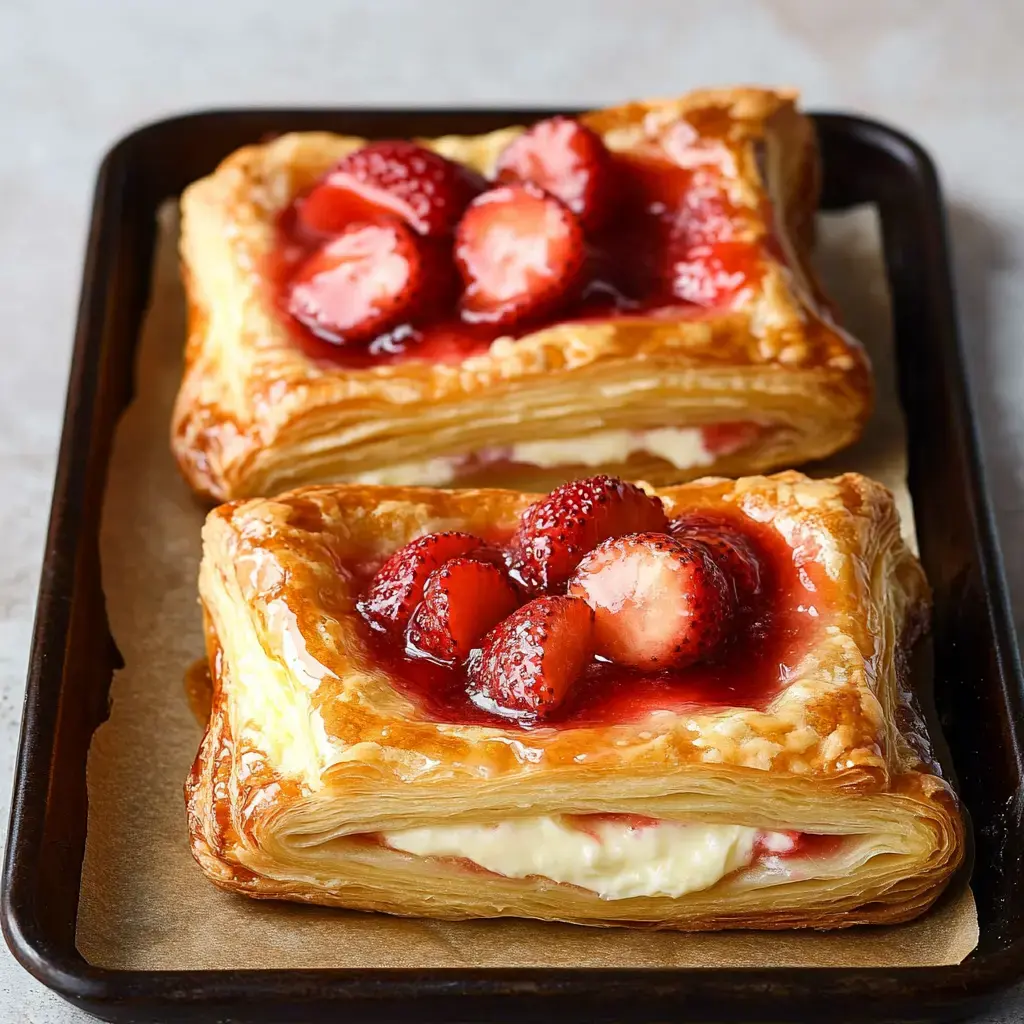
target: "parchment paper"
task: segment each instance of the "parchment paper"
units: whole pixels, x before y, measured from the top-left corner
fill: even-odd
[[[149,308],[138,353],[136,397],[118,427],[111,461],[101,533],[102,572],[111,629],[126,664],[112,679],[110,718],[95,733],[88,760],[89,817],[76,945],[91,964],[120,969],[523,966],[654,967],[683,966],[921,966],[959,963],[977,944],[977,918],[970,890],[960,886],[923,919],[907,925],[832,933],[743,933],[695,935],[578,927],[519,921],[441,923],[252,900],[219,891],[204,879],[188,852],[182,785],[202,736],[182,685],[187,666],[204,651],[196,586],[203,510],[180,479],[168,450],[168,420],[178,380],[185,327],[183,298],[177,272],[175,212],[169,206],[161,215],[161,234]],[[863,442],[814,472],[858,469],[884,481],[899,497],[906,524],[912,525],[905,475],[903,426],[894,391],[887,295],[873,210],[823,219],[819,249],[827,286],[844,310],[847,324],[870,348],[879,385],[879,408]]]

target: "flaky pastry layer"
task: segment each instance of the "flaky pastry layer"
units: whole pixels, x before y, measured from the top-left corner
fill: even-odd
[[[659,709],[633,721],[567,728],[456,724],[433,719],[394,685],[371,651],[354,606],[358,589],[348,565],[378,560],[422,533],[458,528],[489,537],[507,535],[535,495],[506,491],[462,491],[346,486],[303,489],[274,500],[239,501],[217,508],[206,520],[200,584],[215,691],[211,720],[186,788],[193,853],[212,882],[241,894],[447,918],[521,916],[596,924],[641,924],[682,929],[833,927],[910,919],[932,904],[963,858],[964,835],[955,797],[931,760],[907,678],[907,654],[926,626],[930,594],[919,564],[902,541],[892,498],[883,487],[855,474],[819,482],[791,472],[731,481],[710,479],[658,491],[671,515],[683,509],[726,510],[778,532],[815,585],[821,627],[767,707]],[[489,824],[522,817],[625,813],[673,821],[844,836],[839,849],[796,877],[749,866],[702,890],[675,897],[601,898],[596,892],[535,877],[517,878],[471,871],[451,860],[414,856],[370,840],[381,833],[434,825]]]
[[[818,191],[817,153],[812,123],[798,112],[791,92],[741,88],[695,92],[679,99],[633,103],[583,116],[614,152],[632,151],[658,142],[681,118],[690,123],[698,140],[715,139],[703,158],[719,164],[732,201],[744,214],[737,237],[765,241],[761,284],[733,311],[676,319],[618,319],[559,323],[518,338],[498,338],[486,352],[453,364],[414,360],[353,370],[314,362],[301,350],[270,300],[263,270],[274,246],[276,216],[341,157],[362,145],[364,139],[320,133],[294,133],[235,153],[183,194],[181,253],[190,314],[186,367],[174,415],[171,444],[184,473],[195,490],[218,499],[257,495],[304,484],[350,480],[396,463],[430,464],[434,460],[522,442],[578,438],[596,430],[690,427],[743,420],[766,428],[741,449],[689,468],[653,457],[630,464],[631,473],[660,484],[707,473],[760,472],[828,455],[856,439],[873,400],[870,372],[862,348],[833,323],[807,258]],[[520,128],[512,127],[485,135],[420,140],[440,153],[486,173]],[[537,478],[552,482],[566,477],[555,468]],[[415,483],[434,484],[427,468]],[[768,254],[781,248],[785,264]]]

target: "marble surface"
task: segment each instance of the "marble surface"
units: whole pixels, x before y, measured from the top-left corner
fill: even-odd
[[[1024,7],[1015,0],[978,5],[951,0],[860,0],[855,4],[823,4],[809,0],[719,1],[713,5],[659,0],[462,0],[269,3],[264,0],[178,0],[173,4],[107,0],[102,4],[5,0],[0,6],[0,296],[5,331],[0,385],[0,834],[3,839],[33,610],[60,424],[93,176],[103,153],[115,139],[142,122],[189,109],[237,105],[597,105],[630,96],[669,94],[699,85],[745,81],[798,85],[812,108],[862,111],[901,126],[926,144],[940,165],[947,192],[969,372],[1019,629],[1024,623],[1024,358],[1021,341],[1024,319],[1024,195],[1017,170],[1024,159]],[[0,947],[0,1021],[50,1022],[86,1019],[32,980]],[[1024,998],[986,1021],[1015,1021],[1024,1015]]]

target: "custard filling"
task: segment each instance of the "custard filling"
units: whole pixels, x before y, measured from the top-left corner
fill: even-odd
[[[348,476],[352,483],[398,486],[427,483],[438,486],[453,482],[461,476],[499,462],[545,469],[567,466],[592,468],[623,463],[634,455],[643,453],[663,459],[679,470],[688,470],[711,464],[721,452],[711,452],[706,445],[704,429],[699,427],[680,428],[665,427],[648,430],[600,430],[582,436],[543,441],[518,442],[507,446],[482,449],[469,455],[461,455],[406,462]]]
[[[548,816],[521,818],[490,825],[439,825],[381,833],[381,839],[389,848],[421,857],[459,858],[491,872],[511,878],[538,877],[591,890],[606,900],[660,896],[673,898],[711,887],[723,878],[754,863],[762,853],[784,854],[794,847],[793,835],[737,825],[680,823],[620,815],[595,815],[586,817]]]

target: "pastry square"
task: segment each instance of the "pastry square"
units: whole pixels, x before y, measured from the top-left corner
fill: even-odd
[[[928,626],[930,595],[921,567],[902,540],[892,496],[880,485],[853,473],[822,482],[789,471],[772,477],[705,480],[645,493],[618,483],[619,492],[659,497],[675,538],[648,533],[602,543],[588,558],[639,543],[671,548],[697,532],[721,551],[743,550],[756,571],[757,614],[734,620],[717,654],[653,671],[615,668],[616,653],[591,661],[558,706],[518,715],[515,694],[480,701],[467,680],[487,668],[497,632],[508,642],[510,614],[459,667],[411,655],[370,627],[367,610],[375,572],[402,545],[441,530],[513,550],[527,510],[540,496],[505,490],[444,490],[338,485],[222,505],[206,519],[200,585],[214,695],[210,722],[185,790],[194,858],[214,884],[239,893],[407,915],[456,919],[513,916],[597,925],[643,925],[687,930],[829,928],[908,920],[932,905],[964,857],[964,832],[956,798],[933,761],[909,677],[908,656]],[[652,605],[638,635],[646,658],[660,622]],[[583,603],[550,577],[544,602]],[[553,627],[538,640],[550,655]],[[472,571],[497,573],[495,560]],[[733,575],[735,594],[749,585]]]
[[[661,484],[702,476],[767,472],[825,456],[856,440],[872,404],[872,379],[863,348],[837,325],[808,260],[819,190],[819,165],[813,125],[796,107],[794,92],[738,88],[695,92],[682,98],[632,103],[590,113],[571,123],[602,147],[610,209],[605,227],[588,229],[568,297],[515,324],[480,322],[480,310],[465,310],[471,286],[436,310],[382,323],[382,335],[350,344],[323,326],[316,273],[335,238],[317,212],[340,163],[364,147],[364,139],[321,133],[293,133],[236,152],[182,196],[181,258],[190,314],[186,366],[173,419],[172,448],[194,490],[219,500],[273,493],[289,487],[332,482],[547,489],[558,482],[600,471]],[[493,176],[525,129],[513,126],[487,135],[417,141],[459,166],[459,173]],[[386,226],[405,246],[423,245],[451,260],[451,234],[421,239],[405,224]],[[419,281],[422,293],[441,302],[450,277],[434,273]],[[552,249],[562,271],[576,256]]]

